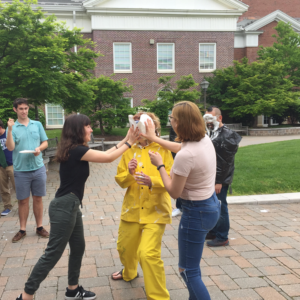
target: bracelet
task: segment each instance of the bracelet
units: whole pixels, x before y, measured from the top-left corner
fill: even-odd
[[[126,144],[130,149],[131,147],[131,145],[127,142],[125,142],[125,146]]]
[[[116,149],[118,149],[117,145],[115,145]]]
[[[157,168],[158,172],[161,167],[165,167],[165,165],[163,163],[161,166],[160,164]]]

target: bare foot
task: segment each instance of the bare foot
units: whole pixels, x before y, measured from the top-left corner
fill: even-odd
[[[124,270],[120,271],[119,271],[112,274],[111,277],[113,280],[119,280],[123,279],[122,272]]]

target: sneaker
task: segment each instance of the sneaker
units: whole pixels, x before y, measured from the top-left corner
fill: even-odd
[[[6,210],[2,211],[1,216],[5,216],[9,214],[11,211],[10,209],[4,209]]]
[[[49,234],[44,228],[41,230],[37,230],[36,228],[36,234],[43,238],[49,238]]]
[[[212,240],[207,242],[207,246],[210,247],[215,247],[228,246],[229,244],[228,238],[226,241],[221,241],[216,238]]]
[[[208,233],[206,236],[205,240],[213,240],[217,237],[216,236],[209,232]]]
[[[23,300],[22,295],[21,293],[18,298],[15,299],[17,300]]]
[[[176,208],[174,209],[173,209],[172,213],[172,217],[174,217],[178,216],[182,214],[181,210],[177,208]]]
[[[18,232],[17,233],[13,238],[12,241],[14,243],[18,242],[26,236],[26,232],[22,233],[20,231]]]
[[[65,300],[74,300],[78,299],[91,300],[96,299],[96,294],[92,292],[84,290],[82,286],[78,286],[75,290],[70,290],[67,288],[66,287]]]

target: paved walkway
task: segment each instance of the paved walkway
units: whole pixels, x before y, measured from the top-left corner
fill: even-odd
[[[300,139],[300,135],[288,135],[284,136],[243,136],[242,140],[240,144],[240,147],[258,144],[262,144],[267,143],[277,142],[289,140]]]
[[[201,264],[203,279],[210,293],[212,300],[238,299],[249,300],[265,299],[270,300],[292,299],[300,300],[300,205],[296,203],[288,204],[248,205],[230,205],[231,228],[230,235],[230,246],[212,249],[205,247]],[[83,217],[85,229],[86,249],[82,267],[80,283],[85,287],[97,293],[98,299],[107,300],[129,299],[146,300],[143,277],[134,280],[130,283],[119,281],[111,281],[110,273],[121,269],[116,244],[119,220],[124,191],[115,184],[114,177],[116,170],[117,162],[110,164],[91,164],[91,174],[88,180],[84,198]],[[16,204],[11,214],[0,219],[0,297],[4,300],[15,300],[16,296],[20,293],[31,270],[44,250],[47,240],[39,238],[35,235],[35,223],[31,208],[27,231],[27,237],[20,243],[12,244],[11,239],[19,228]],[[188,299],[188,293],[178,273],[178,258],[177,233],[180,217],[175,217],[171,226],[167,225],[162,244],[162,255],[167,276],[167,284],[172,300],[183,300]],[[64,292],[67,282],[68,249],[66,249],[62,258],[42,284],[36,295],[35,300],[64,300]],[[45,228],[49,229],[48,206],[59,184],[57,165],[51,165],[48,176],[47,193],[44,203],[45,210],[44,219]]]

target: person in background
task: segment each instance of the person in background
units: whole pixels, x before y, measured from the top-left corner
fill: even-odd
[[[151,142],[141,137],[136,144],[128,151],[124,153],[118,167],[118,171],[115,178],[117,183],[123,188],[127,189],[122,206],[121,219],[119,227],[117,247],[121,262],[125,268],[120,271],[116,272],[111,275],[112,280],[121,280],[130,281],[138,277],[137,268],[139,262],[143,271],[146,292],[148,300],[169,300],[170,296],[166,286],[166,281],[164,268],[164,264],[161,258],[161,244],[166,225],[171,223],[171,199],[165,188],[157,168],[152,165],[148,153],[150,151],[159,152],[165,165],[166,171],[169,174],[174,161],[170,152],[156,143]],[[160,120],[152,113],[145,113],[154,121],[155,131],[155,135],[159,137],[160,125]],[[134,116],[134,119],[137,123],[143,113],[139,113]]]
[[[176,200],[176,209],[175,207],[172,211],[172,217],[174,217],[178,216],[182,214],[180,201],[177,198]],[[174,142],[177,137],[177,135],[172,126],[171,125],[169,136],[169,141],[170,141]],[[175,159],[176,153],[172,152],[171,151],[173,158],[174,159]]]
[[[229,245],[228,237],[230,226],[227,198],[228,189],[232,182],[235,168],[234,163],[235,154],[237,153],[240,142],[242,138],[239,134],[231,130],[222,123],[222,117],[221,110],[217,107],[213,106],[208,108],[204,117],[206,124],[207,132],[214,146],[217,157],[217,170],[215,184],[215,190],[218,198],[221,202],[221,214],[217,224],[206,236],[207,246],[212,247],[217,247]]]
[[[0,194],[4,205],[4,209],[1,213],[1,216],[6,216],[10,213],[12,208],[11,197],[9,182],[11,182],[14,190],[15,190],[15,184],[13,170],[12,152],[7,149],[6,144],[6,133],[4,125],[2,120],[0,120]]]
[[[48,238],[49,234],[47,230],[43,228],[42,222],[43,220],[43,206],[42,197],[46,195],[46,169],[43,162],[42,153],[48,146],[48,138],[42,125],[39,121],[35,121],[28,118],[29,107],[27,99],[23,98],[16,98],[13,103],[13,109],[17,115],[17,122],[10,118],[7,123],[8,127],[7,134],[6,146],[9,151],[13,151],[13,163],[16,191],[16,195],[18,202],[20,225],[20,229],[12,240],[13,243],[18,242],[26,236],[26,226],[29,213],[29,204],[30,192],[32,193],[33,203],[33,211],[37,225],[36,234],[43,238]],[[19,153],[24,150],[30,150],[34,153]]]
[[[141,135],[152,141],[158,143],[163,147],[177,154],[169,177],[161,156],[159,152],[148,152],[152,163],[159,170],[164,186],[172,198],[177,199],[181,202],[182,211],[182,215],[178,229],[179,271],[188,288],[190,296],[189,300],[207,300],[211,299],[207,289],[204,284],[201,277],[200,263],[202,256],[206,235],[216,224],[220,215],[220,203],[215,192],[216,160],[216,155],[213,144],[205,133],[205,124],[200,111],[196,104],[188,101],[183,101],[174,105],[171,115],[169,116],[170,122],[177,135],[177,139],[181,144],[163,140],[157,137],[154,133],[154,127],[149,121],[147,125],[147,133]]]

